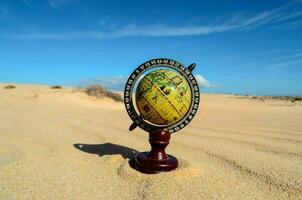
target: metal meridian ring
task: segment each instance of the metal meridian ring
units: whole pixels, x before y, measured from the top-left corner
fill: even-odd
[[[146,62],[142,64],[134,70],[127,81],[124,92],[124,101],[127,112],[130,117],[139,127],[148,132],[159,128],[163,129],[168,130],[172,133],[176,132],[180,130],[190,123],[193,118],[197,112],[198,106],[199,108],[200,94],[198,84],[195,78],[190,70],[185,67],[180,63],[174,60],[165,58],[156,58],[158,59],[153,59]],[[133,104],[132,98],[132,94],[135,84],[141,75],[145,72],[156,67],[166,67],[171,68],[179,72],[187,81],[190,87],[191,91],[191,103],[190,107],[188,111],[183,118],[174,124],[165,126],[158,126],[149,123],[142,118],[136,111]]]

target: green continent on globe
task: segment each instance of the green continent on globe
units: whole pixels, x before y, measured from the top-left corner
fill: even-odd
[[[151,72],[144,76],[138,85],[136,92],[136,104],[140,114],[143,118],[145,120],[157,125],[170,125],[174,124],[182,118],[188,111],[190,107],[191,103],[191,90],[187,80],[183,77],[177,72],[173,70],[163,69],[159,69]]]

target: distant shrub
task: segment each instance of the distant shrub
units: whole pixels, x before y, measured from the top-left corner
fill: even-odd
[[[91,84],[93,85],[89,85],[85,90],[86,93],[91,96],[99,97],[103,97],[105,96],[110,98],[116,101],[117,102],[123,102],[123,99],[121,95],[120,94],[109,91],[107,91],[107,90],[104,86],[96,84]]]
[[[3,88],[5,89],[13,89],[17,86],[12,85],[8,85]]]
[[[298,97],[294,97],[294,101],[302,101],[302,96]]]
[[[62,87],[58,85],[54,85],[56,86],[51,86],[51,89],[62,89]]]
[[[103,86],[95,84],[91,84],[93,85],[89,85],[86,89],[87,90],[85,90],[88,95],[93,96],[100,97],[104,96],[107,91]]]
[[[108,91],[107,90],[106,96],[108,96],[108,97],[113,99],[114,100],[118,102],[123,102],[123,99],[120,94]]]

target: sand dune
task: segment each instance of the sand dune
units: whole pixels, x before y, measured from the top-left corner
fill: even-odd
[[[302,103],[277,100],[267,100],[263,101],[240,98],[228,95],[202,95],[199,112],[190,125],[172,136],[167,152],[176,156],[180,162],[180,167],[173,172],[154,175],[144,175],[131,168],[129,161],[139,151],[149,150],[148,134],[137,128],[129,134],[128,129],[131,122],[124,109],[124,105],[107,98],[99,99],[88,96],[71,88],[53,90],[48,86],[16,85],[15,89],[3,89],[4,84],[0,84],[0,199],[193,199],[302,199]]]

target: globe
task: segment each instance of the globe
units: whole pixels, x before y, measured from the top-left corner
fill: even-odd
[[[165,68],[161,68],[150,72],[143,77],[139,82],[135,94],[136,106],[138,110],[140,115],[143,119],[148,121],[153,124],[158,125],[171,125],[176,123],[184,117],[188,111],[190,107],[191,103],[191,90],[187,80],[176,71],[172,69]]]

